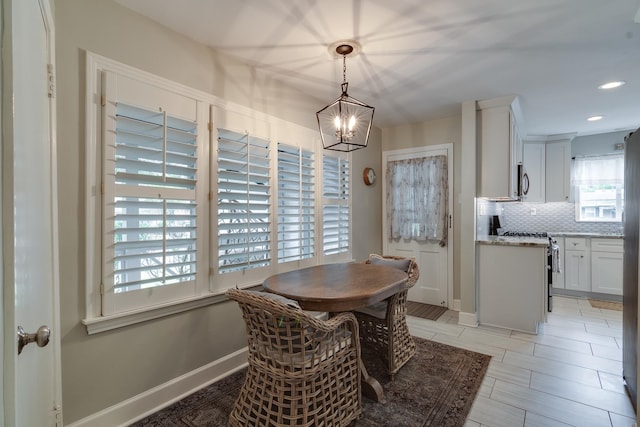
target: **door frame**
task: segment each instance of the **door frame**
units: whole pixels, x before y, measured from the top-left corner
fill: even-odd
[[[15,325],[19,324],[16,318],[15,291],[13,284],[7,281],[14,276],[6,270],[13,267],[13,260],[6,257],[13,257],[12,242],[14,236],[12,211],[13,205],[11,201],[15,195],[6,181],[13,172],[11,165],[12,158],[8,159],[6,154],[17,142],[13,138],[12,98],[13,94],[13,47],[14,41],[12,16],[14,3],[21,0],[0,0],[0,44],[4,53],[0,59],[2,81],[0,85],[0,121],[2,132],[0,132],[0,195],[0,250],[2,254],[2,263],[0,267],[0,326],[3,336],[0,342],[0,356],[3,369],[0,376],[4,398],[0,400],[0,425],[15,419],[16,398],[14,394],[17,374],[16,370],[17,358],[17,331]],[[46,34],[46,45],[50,95],[48,101],[49,118],[48,133],[51,146],[51,155],[49,159],[51,168],[50,182],[51,186],[52,263],[53,275],[51,282],[53,300],[49,302],[52,308],[51,334],[48,346],[54,347],[52,352],[54,371],[53,408],[39,408],[48,413],[54,413],[56,425],[62,425],[61,349],[60,330],[58,219],[57,170],[57,133],[55,87],[55,42],[54,21],[51,0],[34,0],[38,3]],[[39,388],[37,384],[28,384],[30,391],[37,392]]]
[[[453,148],[453,143],[444,143],[446,144],[430,145],[402,149],[382,151],[382,156],[382,227],[383,253],[386,253],[388,246],[386,202],[386,177],[387,161],[390,156],[407,156],[407,158],[414,158],[427,157],[429,152],[446,150],[447,155],[448,189],[448,201],[449,221],[447,237],[447,300],[446,304],[447,308],[453,308],[454,303],[453,284],[453,266],[454,262],[453,257],[454,251],[453,204],[454,166],[453,157],[454,153]]]

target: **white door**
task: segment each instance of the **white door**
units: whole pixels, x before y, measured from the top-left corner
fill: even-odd
[[[55,124],[53,65],[53,22],[49,0],[2,0],[2,47],[3,53],[2,76],[2,228],[2,281],[4,296],[2,311],[3,333],[3,421],[6,426],[50,426],[61,425],[60,348],[58,306],[57,214]],[[17,332],[19,326],[28,334],[37,332],[42,325],[50,329],[49,343],[41,347],[45,342],[44,329],[38,336],[39,342],[26,344],[19,355]]]
[[[421,272],[417,283],[409,292],[408,300],[448,307],[453,306],[453,232],[452,223],[453,203],[452,199],[453,179],[453,144],[448,144],[408,149],[388,151],[383,152],[383,194],[387,195],[386,180],[387,162],[442,155],[447,156],[448,174],[448,203],[449,221],[448,236],[443,247],[437,243],[404,239],[390,239],[387,221],[386,203],[383,201],[383,251],[385,255],[395,255],[411,257],[415,258]]]

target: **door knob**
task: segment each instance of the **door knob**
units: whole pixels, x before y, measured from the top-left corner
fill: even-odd
[[[44,325],[37,329],[37,333],[29,334],[25,332],[22,326],[18,326],[18,355],[22,352],[23,347],[32,342],[37,342],[38,347],[42,347],[46,346],[49,342],[50,334],[50,328]]]

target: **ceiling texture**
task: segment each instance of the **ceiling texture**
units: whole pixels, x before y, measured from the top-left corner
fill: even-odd
[[[525,136],[553,135],[573,132],[582,135],[640,128],[640,22],[639,0],[217,0],[116,0],[121,4],[175,31],[253,66],[259,76],[282,79],[287,84],[319,99],[318,110],[339,96],[343,70],[342,58],[329,48],[338,41],[353,40],[362,45],[359,55],[347,57],[347,77],[350,95],[375,107],[374,125],[381,128],[429,120],[459,114],[464,101],[489,99],[509,95],[519,95],[524,120],[520,132]],[[597,86],[612,80],[624,80],[626,84],[616,89],[602,90]],[[603,120],[588,122],[586,117],[602,114]]]

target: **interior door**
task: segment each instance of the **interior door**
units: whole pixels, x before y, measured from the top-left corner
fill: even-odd
[[[2,48],[3,52],[2,75],[2,240],[3,261],[2,268],[2,279],[4,291],[3,312],[3,360],[4,426],[61,426],[60,347],[58,310],[57,209],[57,192],[53,63],[53,22],[49,0],[2,0]],[[23,327],[25,334],[35,334],[42,325],[50,329],[49,341],[46,345],[46,330],[42,329],[34,338],[37,342],[25,345],[19,355],[18,327]]]
[[[409,292],[408,300],[449,307],[453,304],[453,241],[452,215],[449,220],[448,236],[444,246],[437,243],[404,239],[390,239],[387,223],[386,203],[383,203],[383,251],[385,255],[394,255],[414,257],[420,269],[421,273],[417,283]],[[453,184],[453,148],[452,143],[434,146],[427,146],[418,148],[388,151],[383,152],[383,194],[387,195],[386,172],[388,162],[441,155],[447,156],[448,172],[448,211],[450,216],[453,212],[452,194]]]

